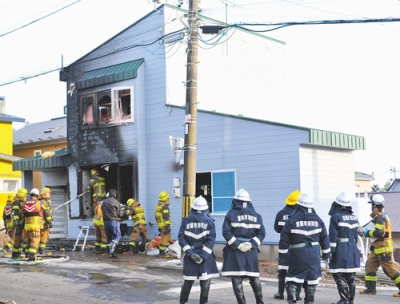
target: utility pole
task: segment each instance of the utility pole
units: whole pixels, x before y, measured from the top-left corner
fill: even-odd
[[[184,164],[183,187],[182,217],[187,217],[196,193],[196,161],[197,129],[197,75],[198,53],[198,4],[199,0],[189,0],[188,24],[189,28],[187,55],[187,68],[186,91],[186,106],[184,132],[185,132],[184,147]]]

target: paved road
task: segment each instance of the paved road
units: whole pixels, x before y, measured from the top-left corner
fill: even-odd
[[[135,263],[128,259],[122,259],[111,260],[104,258],[93,257],[92,262],[79,256],[84,254],[88,255],[91,253],[76,253],[66,262],[53,264],[17,265],[0,264],[0,299],[14,300],[18,304],[38,303],[47,304],[91,304],[112,303],[167,304],[179,302],[180,287],[182,282],[182,268],[155,257],[147,257]],[[209,303],[236,303],[232,290],[230,280],[225,278],[220,278],[212,280]],[[391,297],[396,288],[380,288],[376,296],[356,295],[355,303],[371,304],[384,303],[400,303],[400,299]],[[334,303],[339,300],[336,288],[332,285],[321,285],[317,288],[315,304],[327,304]],[[277,282],[273,279],[262,279],[264,299],[265,304],[286,303],[286,300],[278,300],[272,298],[277,289]],[[199,285],[196,281],[193,287],[188,304],[198,303],[199,295]],[[246,282],[245,292],[248,303],[255,303],[250,286]]]

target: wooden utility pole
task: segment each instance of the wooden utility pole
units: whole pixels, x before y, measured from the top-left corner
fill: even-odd
[[[182,217],[187,217],[196,193],[196,171],[197,119],[197,75],[198,53],[198,4],[199,0],[189,0],[188,24],[189,28],[187,55],[187,67],[186,90],[186,106],[184,132],[185,132],[184,149],[184,164],[183,187]]]

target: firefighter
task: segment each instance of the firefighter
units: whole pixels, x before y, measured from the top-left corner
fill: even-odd
[[[116,258],[115,251],[121,237],[121,232],[119,222],[123,220],[124,216],[124,213],[120,203],[116,198],[117,196],[117,191],[114,189],[110,189],[107,195],[106,199],[103,200],[101,206],[102,212],[103,214],[104,226],[107,238],[107,245],[109,248],[109,258]]]
[[[102,204],[104,199],[105,198],[100,195],[99,194],[96,198],[98,202],[96,209],[94,210],[95,214],[93,220],[94,227],[95,233],[95,248],[94,252],[97,254],[102,254],[100,255],[106,254],[107,248],[107,238],[105,230],[104,223],[102,208]]]
[[[208,202],[201,196],[194,200],[190,213],[187,217],[183,219],[179,230],[178,241],[184,253],[183,262],[183,277],[184,281],[181,290],[179,303],[187,303],[193,283],[196,279],[200,279],[200,285],[201,289],[200,296],[200,304],[204,304],[208,302],[208,296],[210,288],[211,278],[219,277],[219,274],[213,249],[216,237],[216,233],[214,221],[208,211]]]
[[[296,210],[296,203],[301,193],[298,189],[289,194],[285,201],[286,204],[284,208],[279,211],[276,215],[274,223],[274,229],[277,233],[281,233],[282,229],[290,215]],[[274,296],[275,299],[284,299],[285,281],[286,276],[288,268],[287,263],[283,263],[282,261],[278,259],[278,292]],[[301,289],[300,285],[297,291],[298,293],[295,300],[301,300],[300,293]]]
[[[41,204],[38,198],[40,194],[38,188],[33,188],[30,192],[30,198],[26,200],[23,206],[24,227],[25,233],[23,236],[23,240],[26,245],[26,259],[29,261],[36,261],[36,254],[39,248],[41,227],[42,227],[42,219]]]
[[[14,226],[14,246],[12,250],[12,258],[17,259],[21,257],[21,253],[22,251],[21,247],[22,243],[23,227],[23,206],[25,202],[28,191],[26,188],[20,188],[17,192],[14,202],[12,204],[12,208],[11,215]]]
[[[16,194],[14,193],[9,193],[7,199],[6,204],[4,209],[3,214],[4,225],[9,238],[8,242],[4,246],[2,249],[3,254],[7,257],[11,257],[11,253],[10,253],[14,245],[14,236],[15,234],[14,225],[11,214],[12,208],[12,204],[14,201]]]
[[[355,292],[356,288],[356,272],[360,270],[360,254],[357,246],[358,238],[358,230],[359,224],[358,219],[354,214],[352,210],[351,201],[350,197],[345,194],[347,193],[341,192],[333,203],[329,212],[330,218],[329,235],[331,250],[331,259],[329,264],[329,268],[336,283],[340,298],[336,304],[343,304],[354,303]]]
[[[324,223],[314,210],[313,206],[313,202],[309,195],[302,193],[296,203],[297,207],[295,212],[290,216],[282,230],[278,248],[279,257],[284,263],[288,263],[289,266],[286,277],[286,285],[287,299],[288,303],[296,303],[296,297],[299,284],[303,284],[305,295],[304,303],[314,303],[314,297],[317,286],[321,277],[321,253],[324,260],[330,259],[330,246],[328,234]]]
[[[232,201],[232,205],[230,210],[226,215],[223,223],[222,230],[223,236],[227,243],[223,250],[223,263],[221,276],[230,276],[234,293],[239,304],[246,303],[243,287],[243,279],[248,278],[256,299],[256,304],[264,304],[263,300],[262,289],[259,276],[259,266],[258,261],[259,247],[264,238],[266,233],[261,216],[255,211],[249,195],[247,191],[243,189],[239,189]]]
[[[98,201],[98,197],[104,198],[106,195],[106,185],[104,177],[101,176],[97,169],[93,169],[89,172],[91,173],[91,178],[88,186],[87,187],[88,190],[91,191],[92,195],[92,208],[94,214],[97,207]]]
[[[375,239],[371,244],[370,250],[365,267],[365,285],[366,289],[360,291],[361,294],[376,294],[377,271],[380,266],[384,272],[400,290],[400,273],[395,266],[392,255],[393,253],[393,244],[391,227],[391,223],[388,216],[384,211],[384,197],[378,193],[372,196],[369,202],[372,206],[372,212],[370,215],[375,228],[369,229],[367,225],[364,229],[364,236],[368,238],[373,238]],[[395,297],[400,297],[400,291],[392,295]]]
[[[127,207],[126,211],[128,215],[132,217],[133,223],[133,230],[130,238],[128,254],[132,254],[140,252],[144,252],[145,246],[149,239],[147,233],[147,224],[144,210],[140,203],[131,197],[126,203]],[[136,241],[139,236],[141,237],[141,244],[140,248],[137,246]]]
[[[158,229],[161,235],[161,242],[159,248],[159,252],[160,250],[159,256],[162,257],[169,258],[168,250],[171,238],[171,217],[169,207],[170,202],[169,195],[166,191],[162,191],[159,195],[159,199],[158,204],[155,211],[155,217],[158,227]]]
[[[42,223],[42,227],[40,233],[39,253],[44,254],[49,237],[50,233],[50,230],[53,226],[53,221],[51,203],[51,198],[50,200],[51,193],[51,189],[47,187],[46,187],[41,190],[39,201],[40,199],[40,205],[43,212]]]

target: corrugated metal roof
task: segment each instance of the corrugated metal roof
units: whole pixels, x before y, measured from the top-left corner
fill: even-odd
[[[360,136],[346,134],[328,131],[318,130],[314,129],[310,129],[310,143],[312,144],[339,148],[355,150],[364,150],[366,149],[365,145],[365,141],[364,137]]]
[[[63,149],[55,151],[51,156],[45,157],[48,155],[40,155],[34,156],[30,158],[26,158],[19,160],[13,162],[12,167],[14,171],[17,170],[23,171],[32,170],[36,170],[49,168],[66,167],[70,165],[71,161],[67,149],[63,147]]]
[[[85,72],[83,76],[79,80],[76,85],[77,89],[81,89],[96,86],[117,82],[138,77],[137,76],[137,71],[140,66],[144,61],[144,59],[140,59],[132,61],[91,71]]]

